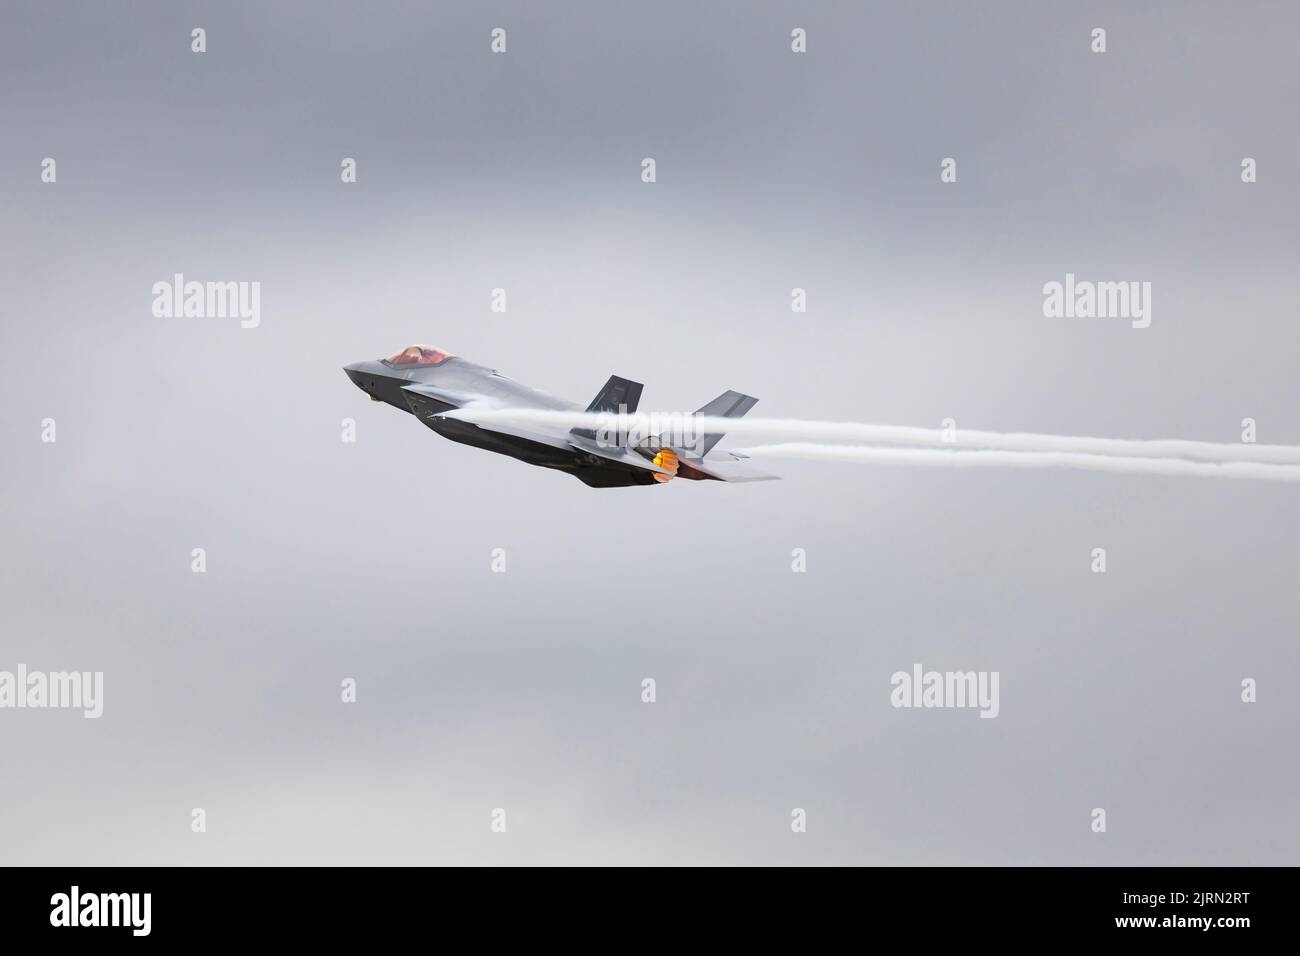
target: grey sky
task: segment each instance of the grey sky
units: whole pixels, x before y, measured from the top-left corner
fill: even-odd
[[[1296,760],[1298,492],[1292,485],[1061,472],[952,470],[782,461],[783,482],[605,490],[448,442],[354,389],[340,366],[426,340],[575,401],[587,401],[612,372],[646,382],[643,408],[695,408],[728,387],[760,396],[755,414],[1123,437],[1235,441],[1249,415],[1262,442],[1299,444],[1295,296],[1300,12],[1290,3],[1020,4],[713,3],[7,4],[0,13],[0,301],[3,448],[0,668],[103,670],[105,714],[0,710],[0,863],[1294,863],[1300,846]],[[913,666],[1001,673],[1000,716],[891,708],[889,677]],[[1153,323],[1043,317],[1041,286],[1066,274],[1153,283]],[[262,283],[262,321],[154,318],[150,287],[173,276]],[[508,29],[509,53],[488,52],[494,26]],[[342,157],[359,160],[357,184],[339,183]],[[358,703],[339,703],[341,678],[358,680]],[[1108,809],[1108,833],[1089,832],[1091,808]],[[958,159],[958,183],[938,182],[944,156]],[[493,807],[507,809],[509,833],[488,832]],[[1107,548],[1108,573],[1089,573],[1091,549]],[[788,50],[793,27],[808,29],[808,54]],[[1259,703],[1239,702],[1244,677],[1259,680]],[[1107,28],[1108,53],[1088,52],[1094,26]],[[1258,159],[1259,182],[1239,181],[1243,156]],[[208,833],[190,833],[190,808],[208,811]],[[192,27],[207,28],[208,53],[190,53]],[[508,313],[488,311],[493,287],[508,290]],[[794,286],[808,289],[808,313],[789,311]],[[341,418],[357,419],[357,444],[339,441]],[[641,678],[657,680],[658,703],[640,703]],[[808,810],[808,833],[790,833],[793,807]],[[491,549],[506,548],[508,573],[490,573]],[[208,573],[190,573],[193,547],[207,549]],[[45,156],[58,160],[56,185],[39,181]],[[807,550],[808,573],[791,573],[791,549]],[[639,181],[644,156],[657,159],[657,183]],[[58,443],[39,441],[45,417],[57,420]]]

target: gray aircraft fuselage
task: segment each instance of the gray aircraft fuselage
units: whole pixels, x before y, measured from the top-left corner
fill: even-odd
[[[432,430],[450,440],[506,455],[528,463],[569,472],[593,488],[660,484],[655,471],[573,447],[566,432],[557,429],[554,434],[540,429],[527,432],[484,428],[467,421],[441,417],[441,413],[460,408],[472,402],[485,402],[495,407],[582,411],[584,407],[558,398],[505,377],[494,370],[451,355],[436,365],[394,365],[388,360],[363,361],[346,366],[344,370],[353,383],[372,398],[411,414]],[[424,385],[433,387],[423,394],[407,387]]]

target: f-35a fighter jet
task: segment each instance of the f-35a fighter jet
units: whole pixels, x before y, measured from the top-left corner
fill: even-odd
[[[675,477],[696,480],[749,481],[776,478],[748,470],[744,456],[725,453],[719,457],[705,458],[723,434],[704,434],[689,450],[646,439],[634,445],[598,440],[593,428],[518,424],[496,420],[475,422],[476,409],[537,409],[566,412],[583,411],[582,407],[520,384],[492,370],[431,346],[413,345],[383,360],[358,362],[344,367],[349,379],[372,398],[414,415],[419,421],[446,438],[541,466],[567,472],[593,488],[664,484]],[[643,385],[612,375],[585,410],[591,412],[636,412]],[[758,399],[729,390],[698,410],[698,415],[737,418],[744,415]]]

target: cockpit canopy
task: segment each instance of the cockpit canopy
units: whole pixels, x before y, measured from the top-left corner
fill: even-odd
[[[403,349],[384,360],[385,364],[396,367],[421,366],[437,366],[446,361],[452,354],[434,347],[426,345],[413,345]]]

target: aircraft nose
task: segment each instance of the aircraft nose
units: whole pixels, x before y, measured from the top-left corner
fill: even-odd
[[[373,362],[361,361],[344,366],[343,370],[348,377],[358,388],[374,397],[374,390],[377,385]]]
[[[405,405],[401,398],[400,385],[405,383],[394,379],[383,364],[377,361],[362,361],[346,365],[343,369],[351,381],[373,401],[384,401],[404,409]]]

